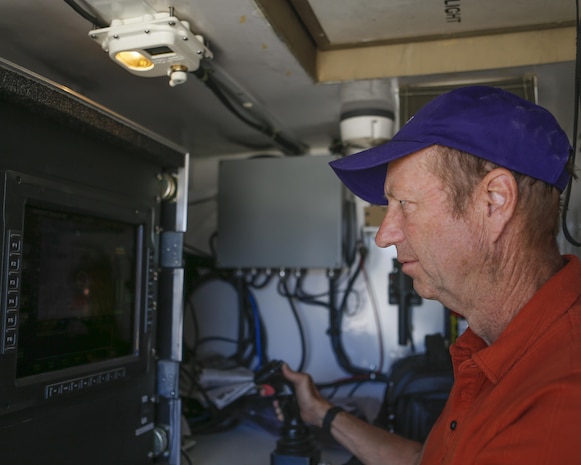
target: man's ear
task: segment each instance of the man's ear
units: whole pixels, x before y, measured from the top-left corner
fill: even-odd
[[[492,240],[496,241],[500,236],[508,223],[514,215],[518,201],[519,192],[516,180],[511,172],[504,168],[495,168],[486,175],[481,182],[480,199],[484,203],[485,207],[484,212],[486,216],[482,219],[486,224]]]

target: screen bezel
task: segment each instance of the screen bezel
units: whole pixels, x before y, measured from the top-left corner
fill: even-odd
[[[12,358],[15,388],[50,383],[87,375],[121,367],[128,376],[145,371],[148,362],[147,345],[145,338],[145,329],[148,289],[148,276],[153,248],[153,213],[150,208],[144,207],[123,196],[119,196],[112,192],[86,186],[76,185],[72,182],[38,177],[6,170],[5,177],[3,211],[4,227],[2,232],[4,245],[3,250],[6,259],[9,249],[9,232],[23,230],[24,212],[27,204],[37,207],[97,217],[134,225],[138,228],[139,234],[136,253],[135,300],[134,306],[133,345],[132,354],[110,359],[42,373],[16,378],[16,369],[18,344],[13,354],[2,354],[3,358]],[[3,309],[6,310],[6,299],[8,290],[6,270],[3,270],[2,289]]]

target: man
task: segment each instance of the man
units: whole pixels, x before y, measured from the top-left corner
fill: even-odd
[[[374,204],[387,204],[387,212],[375,240],[379,247],[395,245],[402,270],[413,279],[415,290],[424,298],[435,299],[467,319],[469,327],[451,348],[456,380],[446,406],[423,446],[374,427],[333,406],[316,390],[310,376],[283,367],[283,373],[295,386],[302,417],[308,423],[324,428],[365,464],[518,464],[581,464],[580,434],[581,428],[581,263],[576,256],[560,256],[556,241],[559,222],[559,198],[570,179],[572,149],[565,134],[549,111],[499,89],[482,86],[463,87],[433,99],[404,125],[389,143],[330,163],[340,178],[355,194]]]

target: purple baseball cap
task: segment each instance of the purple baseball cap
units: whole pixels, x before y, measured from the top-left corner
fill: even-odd
[[[551,113],[543,108],[502,89],[485,86],[469,86],[456,89],[436,97],[422,108],[386,143],[331,162],[331,166],[344,184],[357,196],[373,204],[386,205],[387,201],[384,195],[384,184],[388,163],[392,161],[436,144],[453,148],[495,163],[506,168],[543,181],[558,188],[562,192],[570,181],[566,166],[573,150],[566,134]]]

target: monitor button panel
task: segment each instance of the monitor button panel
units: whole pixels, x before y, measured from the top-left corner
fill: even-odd
[[[79,378],[72,379],[55,383],[45,386],[45,399],[49,399],[58,398],[75,392],[82,391],[99,386],[106,385],[124,379],[126,376],[126,369],[123,367],[89,375]]]
[[[21,266],[22,236],[20,231],[8,231],[9,240],[7,249],[7,258],[5,272],[6,280],[4,286],[5,291],[2,309],[3,336],[1,346],[0,346],[2,353],[11,353],[16,350],[17,340],[17,329],[19,313],[20,297],[20,280]]]

